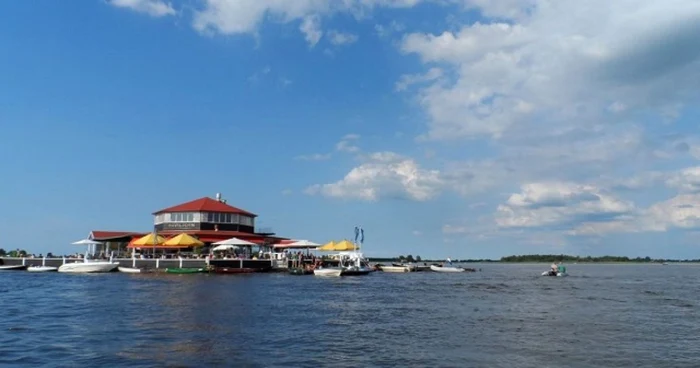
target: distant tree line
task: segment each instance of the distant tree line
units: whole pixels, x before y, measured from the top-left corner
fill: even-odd
[[[652,263],[675,262],[700,262],[700,260],[689,260],[653,259],[649,257],[640,257],[632,258],[624,256],[603,256],[597,257],[585,256],[557,255],[550,254],[546,255],[514,255],[500,258],[500,262],[505,263],[541,263],[545,262],[588,263]]]
[[[9,251],[9,252],[2,248],[0,248],[0,257],[23,257],[27,256],[28,253],[24,250],[15,250]]]

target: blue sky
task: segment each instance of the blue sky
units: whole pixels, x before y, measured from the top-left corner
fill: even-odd
[[[115,0],[90,2],[0,2],[0,146],[2,178],[0,198],[6,216],[0,224],[2,249],[25,248],[36,253],[75,251],[69,244],[95,230],[148,231],[153,210],[219,192],[232,204],[259,214],[258,226],[274,228],[280,235],[317,241],[351,237],[355,224],[366,228],[366,253],[379,256],[410,254],[426,257],[489,258],[526,253],[605,254],[700,259],[700,144],[697,103],[700,78],[700,5],[690,0],[674,0],[672,5],[653,1],[560,1],[553,5],[541,0],[358,0],[336,1]]]

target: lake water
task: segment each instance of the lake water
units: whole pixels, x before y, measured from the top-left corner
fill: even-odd
[[[480,265],[478,273],[448,274],[431,273],[387,274],[379,272],[363,277],[329,279],[281,274],[223,275],[35,274],[17,271],[0,273],[0,366],[125,367],[386,367],[394,366],[433,367],[695,367],[700,366],[700,265],[567,265],[570,278],[539,277],[549,265]]]

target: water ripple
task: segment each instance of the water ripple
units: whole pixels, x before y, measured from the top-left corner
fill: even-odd
[[[367,277],[328,279],[282,275],[123,275],[75,275],[8,272],[0,274],[3,286],[0,290],[0,365],[23,366],[197,367],[210,366],[263,367],[367,367],[406,366],[454,367],[469,366],[508,367],[692,367],[700,358],[700,314],[695,296],[700,287],[699,268],[690,266],[636,266],[570,265],[571,276],[564,279],[537,276],[545,266],[483,265],[482,272],[463,274],[410,273],[406,274],[374,274]]]

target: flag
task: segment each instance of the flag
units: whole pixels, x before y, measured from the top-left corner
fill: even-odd
[[[357,226],[354,228],[355,236],[355,242],[356,244],[358,239],[359,233],[359,228]]]
[[[360,239],[360,243],[363,243],[364,241],[364,231],[361,227],[360,229],[360,233],[361,235]]]

